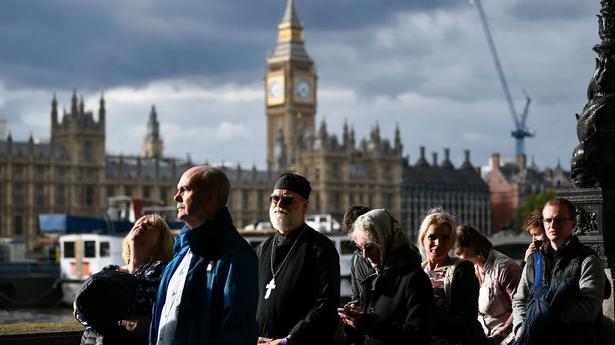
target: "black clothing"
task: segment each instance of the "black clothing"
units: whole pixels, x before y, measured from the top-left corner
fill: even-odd
[[[476,345],[485,344],[487,340],[478,320],[478,307],[479,283],[475,273],[474,267],[470,261],[461,261],[448,267],[444,285],[450,285],[450,289],[445,286],[443,290],[445,296],[437,297],[436,306],[436,327],[434,333],[436,336],[453,341],[459,341],[464,345]],[[450,274],[452,269],[452,277]]]
[[[334,329],[337,324],[337,308],[339,301],[340,278],[339,255],[332,242],[326,236],[303,224],[300,228],[292,231],[285,237],[276,233],[256,248],[259,259],[259,296],[257,314],[260,336],[277,339],[292,335],[292,344],[330,344]],[[271,263],[272,255],[276,288],[270,291],[269,299],[265,299],[266,285],[273,279]],[[280,266],[295,243],[295,247],[281,267]]]
[[[350,274],[351,280],[351,301],[361,303],[363,297],[365,293],[364,289],[361,283],[370,273],[371,269],[371,265],[362,255],[358,250],[353,252],[351,260],[351,270]],[[421,255],[415,245],[409,243],[408,247],[411,255],[410,254],[411,264],[421,265]]]
[[[81,340],[81,345],[100,344],[147,344],[147,336],[151,315],[151,309],[156,297],[160,278],[166,267],[167,261],[154,261],[140,266],[134,274],[119,271],[119,266],[113,265],[106,266],[103,270],[90,276],[83,284],[76,298],[76,319],[86,327]],[[117,321],[122,319],[129,320],[138,320],[137,327],[132,333],[117,325]]]
[[[361,302],[364,313],[357,325],[358,332],[365,335],[364,344],[396,344],[400,343],[413,344],[428,344],[433,331],[435,318],[434,299],[432,288],[429,278],[423,271],[410,247],[404,245],[389,253],[380,273],[376,275],[375,270],[371,269],[371,274],[365,279],[361,283],[365,293]]]
[[[357,251],[355,251],[352,256],[351,261],[351,270],[350,274],[351,282],[351,302],[359,302],[356,304],[361,304],[361,299],[365,294],[364,288],[360,283],[370,274],[371,266],[367,260],[362,257],[362,254]]]

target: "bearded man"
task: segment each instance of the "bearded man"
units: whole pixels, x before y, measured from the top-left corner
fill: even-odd
[[[339,255],[331,241],[325,236],[308,226],[304,220],[309,204],[310,182],[302,176],[291,173],[283,173],[276,181],[270,199],[270,220],[277,233],[266,240],[256,249],[259,260],[259,296],[257,314],[260,335],[258,343],[275,345],[300,344],[331,344],[334,330],[337,324],[337,308],[339,301],[340,278]]]

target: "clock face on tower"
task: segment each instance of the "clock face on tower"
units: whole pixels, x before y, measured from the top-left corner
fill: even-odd
[[[313,86],[311,81],[309,78],[301,77],[296,80],[294,89],[294,93],[296,101],[304,103],[311,103],[313,100]]]
[[[285,100],[284,89],[284,79],[283,75],[279,74],[280,75],[273,75],[268,77],[267,83],[266,96],[268,105],[276,105],[283,104]]]
[[[270,83],[269,88],[269,97],[272,99],[277,99],[281,97],[282,88],[281,83],[279,80],[274,80]]]
[[[297,97],[302,100],[306,100],[310,98],[311,94],[311,87],[310,82],[306,79],[300,79],[297,83],[295,87],[295,92]]]

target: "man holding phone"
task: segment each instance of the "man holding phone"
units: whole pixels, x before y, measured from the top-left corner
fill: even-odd
[[[601,261],[592,249],[580,243],[579,239],[573,233],[576,223],[576,208],[568,199],[558,198],[547,201],[542,210],[542,220],[548,240],[532,257],[539,255],[539,260],[528,260],[522,274],[513,302],[515,340],[524,344],[593,344],[598,333],[596,327],[600,321],[603,296],[607,287]]]

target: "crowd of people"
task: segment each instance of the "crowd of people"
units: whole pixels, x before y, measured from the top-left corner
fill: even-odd
[[[300,174],[284,173],[276,179],[270,199],[269,216],[276,233],[263,242],[255,250],[237,233],[226,205],[231,184],[222,170],[207,166],[197,166],[186,171],[179,181],[175,198],[179,218],[186,224],[173,243],[168,227],[160,217],[146,216],[138,221],[124,240],[126,267],[110,266],[90,277],[84,284],[74,303],[75,317],[86,327],[81,344],[146,344],[155,345],[214,344],[285,345],[294,344],[448,344],[476,345],[489,344],[592,344],[600,321],[602,300],[611,288],[597,255],[574,236],[575,206],[566,199],[554,199],[529,215],[525,226],[533,241],[528,247],[522,266],[494,249],[488,239],[470,225],[458,225],[454,217],[441,208],[431,209],[420,224],[417,244],[410,243],[406,232],[388,210],[353,205],[344,216],[342,229],[357,246],[351,261],[351,301],[340,306],[340,256],[329,238],[305,224],[311,190],[310,182]]]

